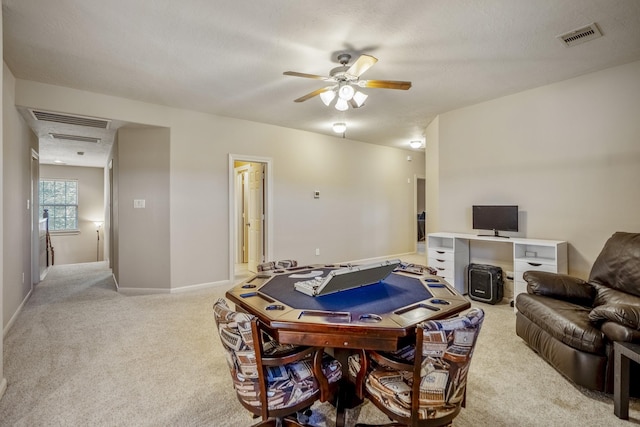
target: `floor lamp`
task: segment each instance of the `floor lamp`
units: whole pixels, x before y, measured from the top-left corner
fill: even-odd
[[[97,221],[93,223],[96,225],[97,240],[96,247],[96,262],[100,261],[99,260],[99,240],[100,242],[99,234],[100,228],[102,224],[102,222],[101,221]]]

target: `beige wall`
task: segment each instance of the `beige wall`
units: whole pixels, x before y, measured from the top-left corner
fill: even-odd
[[[442,114],[430,127],[427,135],[436,134],[433,139],[427,138],[427,159],[430,166],[436,157],[439,168],[438,178],[428,183],[428,211],[438,210],[438,217],[428,231],[450,231],[471,232],[471,205],[476,204],[518,204],[521,211],[520,237],[565,240],[569,242],[569,273],[585,278],[607,238],[615,231],[640,232],[640,61],[576,78]]]
[[[440,186],[439,173],[439,125],[440,117],[436,117],[427,128],[425,140],[426,141],[425,160],[426,167],[425,180],[426,186],[425,190],[426,194],[426,233],[435,232],[440,230],[439,221],[439,190]]]
[[[40,165],[40,179],[78,179],[79,204],[78,209],[78,222],[79,234],[61,234],[51,233],[51,240],[55,255],[55,265],[59,265],[100,261],[104,259],[104,227],[99,228],[100,240],[98,242],[95,221],[104,221],[104,173],[103,168],[48,165]]]
[[[424,159],[411,151],[372,145],[335,137],[160,106],[39,83],[19,80],[17,84],[18,105],[115,119],[170,128],[170,226],[165,230],[170,240],[170,285],[172,289],[194,285],[227,281],[229,277],[229,251],[228,154],[267,157],[273,161],[274,229],[272,258],[294,257],[304,263],[363,259],[412,252],[415,244],[414,191],[413,177],[424,173]],[[132,229],[131,238],[146,239],[147,234]],[[123,239],[125,223],[119,218],[119,238]],[[315,189],[321,190],[322,198],[315,200],[312,196]],[[123,271],[120,263],[118,276],[121,282]],[[315,256],[315,248],[320,248],[321,256]],[[119,163],[126,161],[120,151]],[[405,159],[413,154],[412,163]],[[125,258],[120,252],[119,262]]]
[[[31,149],[37,149],[37,138],[30,130],[14,106],[14,92],[15,80],[10,70],[4,64],[3,77],[3,198],[3,275],[3,324],[5,328],[9,325],[17,309],[25,300],[32,290],[31,239],[32,209],[31,192]]]
[[[119,186],[118,203],[119,238],[118,243],[118,284],[121,289],[170,289],[170,232],[169,212],[170,206],[169,181],[169,130],[165,128],[147,129],[123,129],[118,130],[118,170],[117,174]],[[134,200],[145,200],[145,208],[134,208]],[[191,198],[198,199],[198,194],[191,194]]]

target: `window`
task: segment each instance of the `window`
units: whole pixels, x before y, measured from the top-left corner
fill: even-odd
[[[78,180],[48,179],[41,179],[39,193],[40,217],[43,217],[44,210],[47,209],[49,218],[49,229],[52,231],[78,231]]]

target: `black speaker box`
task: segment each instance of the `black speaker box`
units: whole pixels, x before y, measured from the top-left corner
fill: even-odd
[[[503,299],[504,287],[501,268],[494,266],[482,264],[469,264],[468,269],[468,275],[469,297],[474,300],[491,304],[495,304],[499,302]]]

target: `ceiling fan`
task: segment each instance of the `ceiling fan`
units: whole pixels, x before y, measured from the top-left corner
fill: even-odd
[[[319,95],[324,104],[328,106],[336,99],[335,108],[341,111],[347,110],[350,104],[352,108],[360,108],[368,96],[362,92],[358,91],[357,88],[373,88],[407,90],[411,87],[411,82],[403,81],[379,80],[360,80],[360,76],[379,60],[371,55],[362,54],[352,65],[348,65],[352,55],[343,52],[337,58],[341,65],[331,70],[328,76],[323,76],[292,71],[285,71],[284,75],[301,77],[322,80],[331,83],[330,85],[316,90],[294,100],[294,102],[302,102]]]

